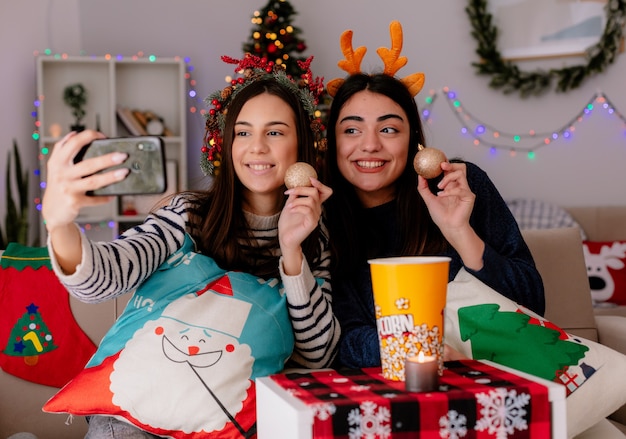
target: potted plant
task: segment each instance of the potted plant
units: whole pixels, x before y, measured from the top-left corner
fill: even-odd
[[[72,131],[76,131],[79,132],[85,129],[85,126],[81,123],[86,113],[84,107],[87,102],[87,91],[81,83],[76,83],[67,86],[64,90],[64,94],[63,97],[65,104],[72,108],[72,114],[75,118],[75,123],[70,127]]]
[[[22,173],[22,169],[20,157],[16,141],[14,139],[13,144],[13,161],[11,155],[11,151],[7,152],[6,173],[6,214],[5,218],[4,231],[0,228],[0,249],[5,249],[10,242],[16,242],[27,246],[28,234],[28,216],[29,210],[27,196],[28,198],[28,169]],[[15,162],[15,180],[19,199],[19,204],[13,199],[12,176],[12,162]]]

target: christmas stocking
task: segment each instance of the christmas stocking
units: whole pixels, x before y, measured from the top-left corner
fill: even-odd
[[[28,247],[11,242],[1,257],[0,282],[0,367],[6,372],[28,381],[49,386],[61,387],[81,371],[89,359],[96,352],[96,347],[77,324],[71,312],[68,292],[60,283],[51,269],[49,254],[46,247]]]

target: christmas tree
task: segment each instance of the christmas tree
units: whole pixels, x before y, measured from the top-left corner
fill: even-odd
[[[243,44],[243,51],[273,62],[278,65],[283,65],[287,73],[294,78],[300,78],[305,71],[298,65],[298,61],[306,61],[307,57],[297,55],[305,51],[307,47],[301,36],[302,30],[292,24],[292,19],[297,13],[288,0],[269,0],[267,4],[260,10],[255,11],[251,20],[254,26],[247,42]],[[322,132],[325,133],[331,99],[325,89],[319,98],[318,107],[315,115],[322,123]],[[323,142],[317,144],[318,152],[318,167],[320,171],[323,167],[322,162],[326,148]]]
[[[259,11],[255,11],[251,20],[254,25],[250,38],[243,46],[243,51],[260,57],[264,57],[280,65],[284,65],[288,74],[298,79],[303,71],[298,65],[297,60],[303,61],[307,58],[302,56],[298,57],[294,53],[299,54],[305,51],[307,47],[304,41],[300,38],[301,30],[292,25],[292,17],[297,14],[288,0],[269,0],[265,7]]]
[[[472,354],[473,359],[487,359],[546,379],[552,380],[558,376],[559,372],[578,365],[579,360],[584,357],[588,347],[579,343],[561,339],[561,332],[551,328],[532,323],[530,316],[519,312],[499,311],[498,304],[485,304],[461,308],[458,312],[461,339],[464,341],[471,340]]]
[[[38,361],[38,356],[58,348],[53,342],[52,337],[39,311],[39,307],[32,303],[26,307],[26,311],[13,327],[4,353],[8,355],[24,357],[24,361],[30,365],[35,365]]]

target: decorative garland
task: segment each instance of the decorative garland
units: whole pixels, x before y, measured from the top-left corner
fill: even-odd
[[[537,132],[530,130],[526,133],[507,133],[481,121],[467,110],[458,98],[457,93],[444,86],[440,91],[432,89],[424,99],[423,105],[421,105],[422,119],[425,123],[431,124],[434,105],[440,93],[446,98],[448,104],[461,124],[460,133],[472,140],[473,145],[487,147],[492,155],[499,151],[509,151],[510,156],[516,156],[518,152],[524,153],[528,159],[535,159],[535,150],[548,145],[559,138],[568,139],[572,136],[576,125],[583,121],[584,117],[590,115],[593,109],[599,106],[622,122],[623,131],[626,137],[626,115],[620,112],[603,92],[598,92],[593,96],[577,115],[557,129],[547,132]],[[184,57],[187,68],[185,76],[188,82],[188,96],[191,100],[191,104],[188,109],[190,114],[201,116],[202,122],[207,111],[204,107],[204,100],[199,97],[196,90],[197,81],[191,76],[195,69],[189,58]],[[91,230],[98,231],[116,228],[116,222],[106,220],[92,223],[80,223],[84,230]],[[34,101],[35,108],[30,114],[34,121],[35,128],[32,137],[35,141],[39,140],[40,134],[39,130],[40,126],[37,117],[39,98]],[[41,53],[37,51],[33,55],[52,55],[56,58],[67,58],[67,54],[52,54],[50,48]],[[41,211],[41,198],[37,195],[33,201],[37,209]],[[144,52],[140,52],[130,58],[134,60],[143,59]],[[35,176],[40,177],[40,170],[36,168],[33,172]],[[530,141],[531,146],[523,145],[524,140]],[[153,55],[149,55],[150,61],[157,58]]]
[[[577,126],[590,116],[594,110],[601,109],[621,123],[624,135],[626,137],[626,116],[620,112],[603,92],[596,92],[576,114],[560,126],[552,130],[541,132],[531,129],[525,132],[510,133],[482,121],[474,115],[462,104],[456,92],[447,87],[443,87],[442,91],[431,90],[421,106],[422,120],[427,123],[431,123],[432,109],[439,93],[446,98],[448,105],[460,124],[460,131],[461,135],[471,141],[474,146],[481,146],[489,149],[490,154],[495,154],[499,151],[508,151],[511,156],[516,156],[518,152],[524,153],[530,159],[536,159],[536,151],[560,139],[569,140],[574,136]]]
[[[579,87],[586,77],[602,72],[608,65],[613,63],[621,48],[626,12],[626,0],[607,0],[606,9],[606,25],[601,38],[598,43],[588,48],[585,52],[587,63],[558,69],[527,71],[523,71],[515,64],[502,58],[496,44],[498,29],[492,22],[492,16],[487,10],[487,0],[469,0],[466,10],[473,29],[471,33],[478,43],[476,52],[482,60],[471,64],[476,68],[478,74],[491,76],[490,87],[496,89],[501,89],[506,94],[518,91],[522,97],[543,94],[552,84],[553,77],[557,79],[556,91],[563,92]]]

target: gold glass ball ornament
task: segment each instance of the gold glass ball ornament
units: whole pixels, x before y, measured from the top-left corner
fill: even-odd
[[[425,147],[418,143],[418,151],[414,158],[413,165],[417,174],[427,179],[431,179],[440,175],[443,171],[441,168],[441,163],[446,162],[448,157],[440,150],[430,147]]]
[[[287,188],[289,189],[297,187],[303,187],[312,186],[309,178],[317,178],[317,174],[314,167],[304,162],[296,162],[287,169],[284,180]]]

